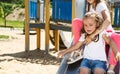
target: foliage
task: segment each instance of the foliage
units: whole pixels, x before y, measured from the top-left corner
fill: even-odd
[[[4,24],[6,26],[7,23],[9,27],[9,24],[11,25],[12,24],[12,27],[13,25],[15,23],[15,24],[19,22],[14,22],[14,23],[11,23],[12,21],[8,21],[6,19],[7,16],[11,13],[12,13],[15,8],[24,8],[24,0],[2,0],[0,1],[0,18],[2,18],[2,23],[1,23],[1,21],[0,21],[0,24],[2,24],[3,25]],[[17,25],[14,26],[17,27]],[[8,23],[10,23],[8,24]],[[21,24],[21,23],[20,24]],[[22,27],[22,26],[21,26]]]
[[[24,8],[25,7],[24,2],[24,0],[11,0],[12,2],[10,3],[13,3],[17,5],[17,7]]]
[[[24,0],[1,0],[1,2],[8,3],[16,4],[18,7],[23,8],[25,7],[24,2]]]
[[[14,9],[15,9],[15,5],[10,3],[4,3],[0,2],[0,7],[3,11],[3,15],[2,15],[4,19],[4,24],[6,27],[6,18],[8,14],[9,16],[10,12],[11,14]]]
[[[3,13],[4,15],[2,7],[0,7],[0,17],[3,17]]]
[[[4,15],[5,18],[8,14],[12,13],[13,9],[14,11],[15,5],[13,4],[8,3],[10,4],[7,3],[4,3],[0,2],[0,7],[2,8]]]

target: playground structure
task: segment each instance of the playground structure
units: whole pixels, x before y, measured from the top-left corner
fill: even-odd
[[[38,0],[34,0],[28,1],[30,0],[26,1],[24,2],[26,2],[25,5],[26,11],[25,9],[26,14],[25,23],[25,51],[29,51],[29,28],[36,28],[37,32],[37,49],[40,49],[40,29],[45,29],[45,47],[46,53],[48,53],[49,47],[49,42],[50,36],[49,35],[50,29],[54,29],[56,34],[55,35],[55,49],[58,49],[58,44],[56,43],[60,43],[58,41],[59,39],[58,38],[60,37],[56,36],[60,34],[58,34],[59,32],[58,31],[58,27],[52,24],[50,24],[50,1],[48,0],[45,1],[45,5],[44,12],[45,16],[44,14],[45,18],[45,22],[40,22],[40,1]],[[29,23],[30,19],[33,19],[37,22],[34,23],[30,23],[30,21]],[[62,29],[66,30],[66,28],[63,26],[61,26],[57,25]],[[29,7],[33,6],[31,5],[33,4],[34,5],[33,8],[33,9]],[[32,12],[30,12],[29,13],[30,9],[32,9]],[[70,30],[71,29],[67,28],[68,29]],[[31,13],[31,15],[29,14]],[[33,12],[33,16],[32,14]]]
[[[25,3],[25,51],[29,51],[29,41],[30,43],[29,38],[30,40],[29,35],[30,35],[29,32],[30,28],[36,28],[37,40],[37,49],[40,49],[41,33],[40,35],[41,29],[45,29],[45,49],[47,54],[49,51],[50,32],[50,30],[53,30],[55,32],[55,36],[54,40],[55,44],[53,45],[55,45],[55,49],[58,50],[59,48],[59,34],[60,34],[59,30],[70,31],[71,31],[71,26],[66,26],[62,24],[63,23],[70,23],[71,25],[71,20],[76,17],[80,18],[84,15],[85,9],[84,11],[85,7],[85,2],[84,2],[81,0],[52,0],[52,4],[50,1],[51,0],[26,0]],[[112,24],[115,24],[112,26],[120,27],[120,2],[115,2],[111,4],[113,14],[112,12],[112,16],[114,16],[110,18],[112,18]],[[78,11],[77,6],[78,4],[78,9],[80,5],[79,5],[77,1],[81,1],[83,2],[83,6],[81,5],[83,7],[80,7],[82,11]],[[50,12],[51,8],[50,10],[50,3],[52,6],[52,15],[49,14],[51,14]],[[36,22],[32,23],[30,22],[30,20],[34,20]],[[84,14],[79,14],[79,12],[83,13]],[[53,22],[55,23],[51,23],[51,21]],[[58,22],[62,22],[62,23],[58,23]],[[81,17],[78,17],[79,16]]]
[[[25,51],[29,51],[29,48],[30,44],[29,46],[30,41],[29,40],[30,30],[31,28],[35,28],[36,30],[37,40],[37,44],[36,42],[37,49],[40,49],[41,29],[45,29],[45,46],[46,54],[50,53],[49,52],[49,48],[50,34],[50,30],[53,30],[55,32],[55,36],[54,40],[55,44],[53,45],[55,45],[55,49],[58,50],[59,48],[59,34],[60,34],[59,30],[67,31],[71,31],[71,25],[67,26],[62,24],[64,23],[71,24],[71,20],[74,18],[79,17],[77,18],[82,18],[84,14],[85,11],[84,8],[85,10],[85,2],[82,2],[85,0],[52,0],[52,4],[50,1],[51,0],[25,0]],[[120,2],[113,2],[115,3],[111,3],[111,7],[112,9],[111,14],[112,24],[115,24],[112,26],[119,27],[120,27]],[[72,73],[74,72],[78,72],[74,70],[77,70],[78,66],[76,67],[75,63],[73,66],[72,64],[72,68],[69,64],[68,69],[68,73],[66,74],[74,74]],[[51,11],[50,7],[50,3],[52,6],[52,14],[51,16],[50,9]],[[32,23],[30,22],[30,20],[34,20],[36,22]],[[118,67],[116,72],[118,73],[120,72],[117,72],[120,69],[119,66]],[[76,1],[81,1],[82,5],[80,4],[77,3],[80,3]],[[81,11],[77,9],[81,8],[82,11]],[[78,64],[81,62],[76,63]],[[118,65],[120,66],[119,62]],[[43,6],[43,8],[40,7]],[[81,7],[79,7],[79,6],[83,6]],[[83,13],[83,14],[79,14],[82,13]],[[77,8],[77,4],[78,6]],[[42,16],[42,20],[41,18]],[[44,2],[41,2],[42,1]],[[74,73],[75,74],[77,73]]]

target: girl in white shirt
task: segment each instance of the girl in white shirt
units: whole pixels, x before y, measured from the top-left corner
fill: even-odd
[[[91,44],[90,42],[87,46],[86,44],[83,54],[83,59],[80,65],[80,69],[79,74],[90,74],[92,72],[95,74],[104,74],[106,71],[106,62],[107,58],[106,60],[105,47],[105,42],[106,42],[110,45],[113,50],[117,60],[120,60],[120,54],[117,49],[114,43],[111,39],[107,34],[105,31],[103,31],[101,32],[94,37],[91,42]],[[60,58],[64,56],[64,55],[68,53],[79,49],[83,43],[86,38],[90,35],[94,33],[96,30],[102,26],[102,20],[98,14],[94,12],[90,12],[86,14],[83,19],[83,33],[82,33],[80,38],[78,42],[74,45],[67,49],[60,52],[59,51],[58,57]]]
[[[96,12],[100,15],[103,20],[102,26],[95,31],[94,33],[87,37],[85,41],[87,44],[91,42],[92,38],[95,38],[93,37],[104,30],[106,30],[109,34],[109,36],[115,32],[112,27],[110,17],[110,12],[108,7],[109,7],[106,2],[105,0],[87,0],[88,5],[87,9],[88,7],[88,11],[95,12]],[[72,22],[72,30],[74,38],[74,44],[76,44],[78,42],[81,35],[81,31],[82,25],[83,27],[82,20],[81,19],[75,18]],[[115,66],[117,62],[113,62],[116,60],[110,60],[110,66],[108,72],[114,73],[113,72],[115,71],[113,71]],[[110,54],[110,58],[113,58],[115,56],[111,56]],[[120,40],[115,40],[118,41],[119,41]],[[118,43],[120,42],[116,42]]]
[[[91,40],[92,37],[93,39],[95,35],[102,31],[106,29],[108,32],[114,32],[114,31],[111,25],[110,15],[108,7],[106,4],[107,3],[103,0],[87,0],[88,5],[87,3],[88,6],[87,9],[88,7],[87,11],[96,12],[101,16],[102,19],[103,17],[104,21],[101,28],[97,30],[96,31],[96,32],[87,38],[86,39],[86,43],[89,43]],[[74,44],[76,44],[80,37],[81,33],[79,32],[81,32],[82,24],[82,20],[78,18],[74,18],[76,19],[73,19],[72,24],[72,30],[74,38]]]

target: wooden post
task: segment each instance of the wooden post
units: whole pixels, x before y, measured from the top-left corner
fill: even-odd
[[[60,45],[59,40],[59,34],[60,36],[59,30],[54,30],[55,34],[55,50],[58,51],[59,51],[59,43]],[[58,25],[58,21],[57,24],[55,25]]]
[[[46,10],[45,8],[45,15],[46,13],[45,18],[45,46],[46,54],[48,54],[49,49],[49,45],[50,35],[49,37],[50,29],[50,0],[45,0],[45,6]]]
[[[25,0],[25,51],[28,52],[29,50],[29,0]]]
[[[72,21],[75,17],[75,0],[72,0]],[[73,29],[71,27],[72,31],[71,29],[72,33],[73,36],[73,30],[72,32]]]
[[[75,0],[72,0],[72,19],[76,18],[75,17]]]
[[[37,34],[37,49],[40,49],[40,45],[41,37],[41,32],[40,28],[37,28],[37,32],[36,30]],[[38,4],[37,8],[38,12],[38,16],[37,23],[40,23],[40,1],[38,0]]]

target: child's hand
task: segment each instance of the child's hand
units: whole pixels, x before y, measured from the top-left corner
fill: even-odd
[[[115,57],[117,61],[120,61],[120,52],[117,52],[116,57]]]
[[[58,51],[58,56],[56,57],[60,58],[63,58],[64,54],[65,56],[65,51],[63,50],[59,52]]]

